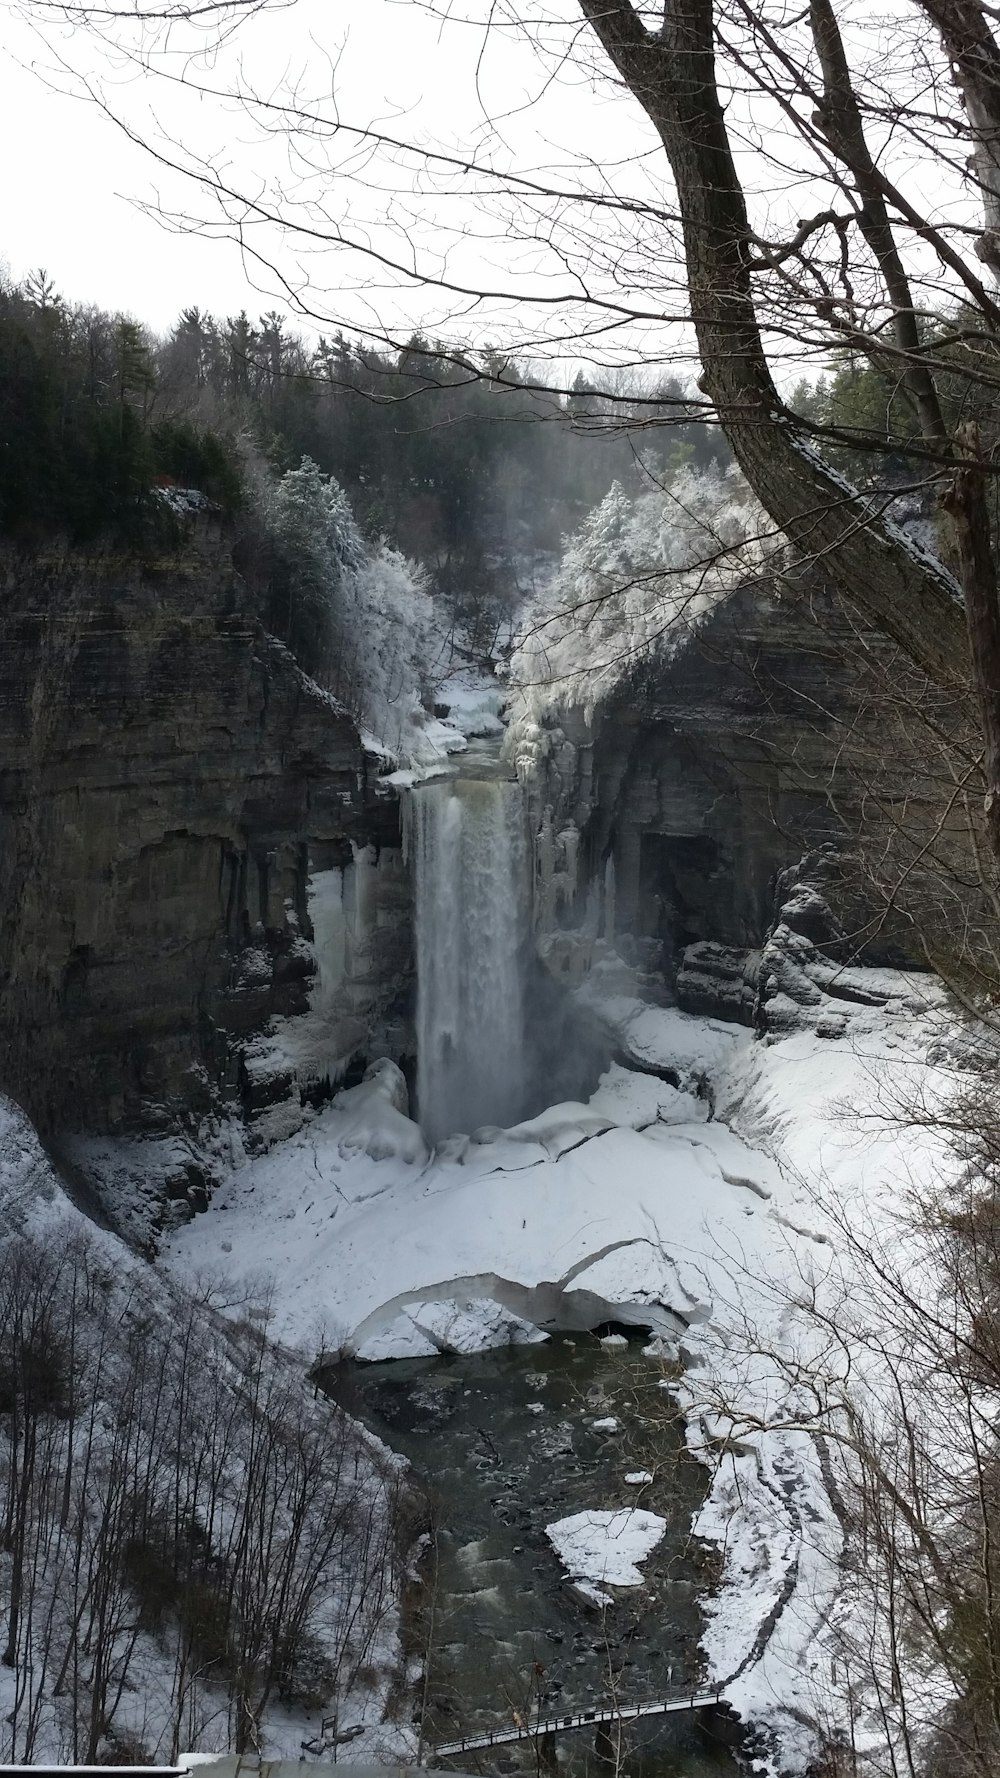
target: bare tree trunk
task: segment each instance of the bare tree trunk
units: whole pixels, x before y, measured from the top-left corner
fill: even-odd
[[[998,596],[997,569],[991,538],[987,478],[983,466],[978,428],[970,423],[961,429],[960,445],[967,451],[969,460],[956,469],[943,501],[952,522],[965,604],[977,696],[984,742],[985,816],[994,858],[1000,860],[1000,600]]]
[[[715,78],[712,0],[665,0],[662,29],[648,32],[630,0],[579,0],[580,7],[619,73],[656,128],[670,161],[679,200],[693,322],[703,368],[702,387],[712,401],[742,471],[765,509],[798,549],[816,561],[832,586],[881,631],[897,642],[934,683],[955,689],[969,683],[968,647],[958,590],[946,570],[912,551],[850,486],[828,470],[813,453],[777,394],[766,358],[754,304],[750,267],[756,254],[743,192],[736,171]]]
[[[937,25],[961,90],[973,140],[973,165],[984,209],[985,229],[976,247],[978,256],[1000,279],[1000,50],[987,21],[987,10],[979,0],[918,0],[924,11]]]

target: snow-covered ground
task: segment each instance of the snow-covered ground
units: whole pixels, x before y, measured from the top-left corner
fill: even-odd
[[[609,1318],[652,1329],[685,1363],[676,1391],[686,1411],[690,1448],[712,1468],[711,1488],[695,1530],[723,1552],[723,1582],[710,1605],[704,1645],[708,1673],[744,1715],[772,1728],[786,1769],[804,1766],[816,1749],[811,1723],[839,1696],[827,1630],[838,1606],[842,1535],[819,1449],[784,1361],[816,1358],[817,1335],[807,1301],[836,1303],[852,1287],[851,1258],[839,1236],[844,1214],[891,1222],[905,1196],[948,1162],[926,1133],[902,1129],[885,1102],[886,1083],[934,1091],[940,1079],[931,1063],[945,1015],[917,980],[878,972],[871,984],[881,1007],[841,1000],[836,1022],[823,999],[785,1036],[756,1041],[746,1030],[650,1006],[619,992],[604,1010],[642,1066],[674,1069],[683,1087],[613,1064],[587,1105],[561,1104],[516,1127],[448,1138],[433,1153],[399,1107],[399,1079],[389,1063],[314,1114],[291,1139],[235,1169],[206,1214],[170,1237],[162,1259],[175,1273],[273,1280],[277,1335],[311,1353],[340,1351],[371,1359],[461,1350],[535,1338],[546,1328],[587,1328]]]
[[[447,716],[437,716],[422,708],[414,708],[410,715],[408,727],[395,753],[402,761],[397,770],[388,774],[385,781],[398,789],[404,789],[427,779],[448,774],[453,770],[452,757],[465,752],[471,739],[499,739],[505,731],[500,712],[507,695],[506,691],[491,674],[471,665],[450,667],[436,683],[434,695],[435,708],[447,710]]]

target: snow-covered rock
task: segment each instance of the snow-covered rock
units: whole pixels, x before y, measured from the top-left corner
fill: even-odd
[[[466,1300],[415,1301],[405,1304],[390,1325],[365,1339],[357,1348],[356,1357],[371,1362],[390,1357],[464,1353],[545,1342],[547,1335],[527,1320],[502,1308],[495,1300],[470,1298]]]
[[[368,1067],[361,1083],[338,1094],[334,1102],[341,1116],[339,1147],[342,1155],[360,1151],[374,1161],[399,1160],[409,1164],[426,1162],[429,1152],[419,1129],[409,1117],[408,1089],[402,1071],[389,1058],[379,1058]]]

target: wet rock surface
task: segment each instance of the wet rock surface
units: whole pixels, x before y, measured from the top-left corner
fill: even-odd
[[[309,888],[314,873],[350,868],[360,848],[382,863],[377,938],[331,1058],[347,1060],[377,1026],[389,1050],[394,1007],[410,969],[408,890],[399,857],[398,809],[347,713],[315,685],[255,617],[253,595],[232,565],[231,541],[205,522],[168,558],[148,562],[108,553],[0,557],[0,895],[5,915],[0,947],[0,1079],[48,1130],[81,1123],[100,1130],[168,1128],[226,1103],[254,1114],[294,1085],[275,1070],[263,1077],[241,1066],[245,1041],[276,1015],[294,1015],[306,1007],[317,963],[310,947]]]

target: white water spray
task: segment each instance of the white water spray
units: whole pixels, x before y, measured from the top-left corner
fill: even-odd
[[[524,1010],[525,953],[528,937],[528,850],[521,790],[514,782],[493,778],[465,778],[421,785],[409,794],[409,822],[416,908],[418,1097],[420,1123],[431,1140],[487,1124],[508,1125],[523,1116],[526,1084]]]

